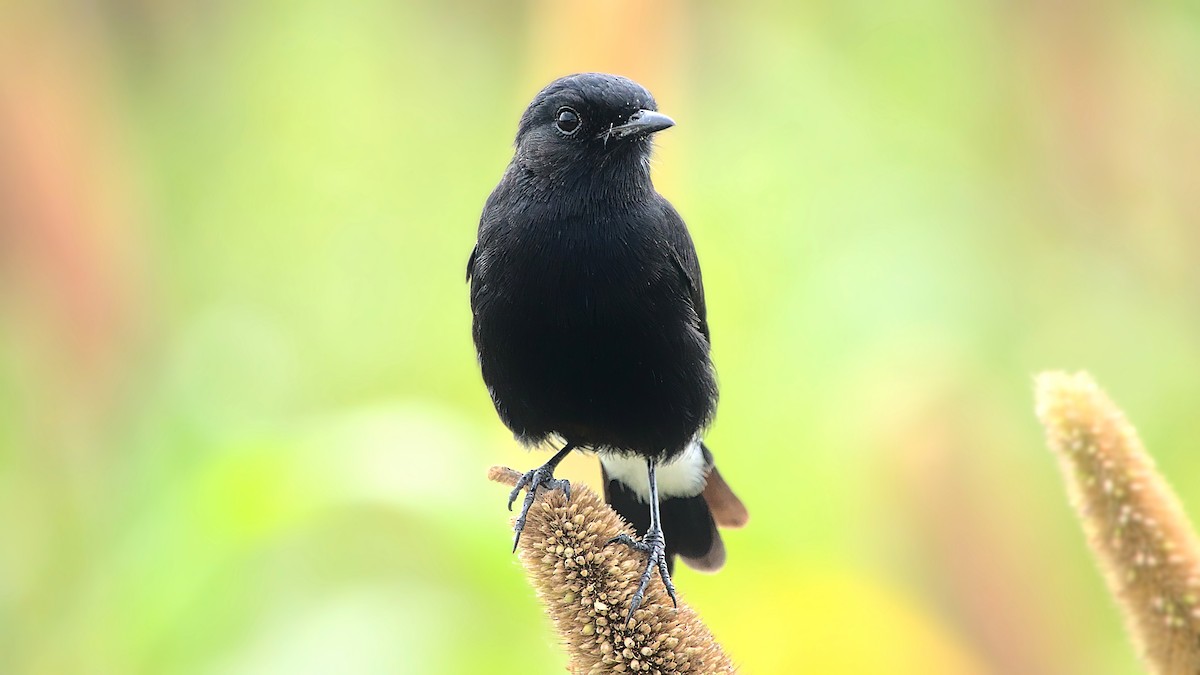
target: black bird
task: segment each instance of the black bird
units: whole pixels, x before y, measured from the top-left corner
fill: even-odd
[[[538,487],[561,488],[570,497],[569,482],[552,478],[555,467],[573,449],[597,452],[603,469],[606,500],[641,534],[641,542],[624,535],[615,539],[649,555],[629,612],[630,620],[656,567],[673,601],[676,597],[670,577],[675,554],[697,570],[714,571],[723,565],[726,553],[716,525],[735,527],[745,523],[747,512],[717,471],[699,436],[715,415],[717,392],[700,267],[690,234],[678,213],[654,188],[650,175],[651,135],[674,125],[642,86],[621,76],[586,72],[553,81],[536,96],[520,120],[513,159],[485,205],[467,271],[473,315],[473,334],[483,377],[501,419],[524,445],[536,445],[555,437],[566,444],[546,464],[525,474],[510,496],[509,509],[524,486],[528,491],[515,526],[514,551]]]

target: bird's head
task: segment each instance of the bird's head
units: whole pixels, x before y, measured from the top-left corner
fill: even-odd
[[[625,77],[598,73],[582,73],[561,78],[547,85],[532,101],[522,116],[516,139],[517,158],[523,166],[537,174],[554,175],[574,169],[590,173],[606,168],[618,171],[647,170],[652,134],[675,125],[672,119],[658,112],[654,98],[644,87]]]

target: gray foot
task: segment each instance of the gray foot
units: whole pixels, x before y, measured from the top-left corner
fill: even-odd
[[[636,550],[647,554],[648,558],[637,589],[632,598],[626,624],[628,626],[631,622],[634,611],[639,607],[644,598],[645,591],[653,575],[656,566],[664,585],[673,603],[677,608],[677,601],[675,589],[668,570],[665,549],[665,541],[661,528],[653,527],[646,532],[640,543],[625,533],[610,540],[606,545],[616,543],[625,544]]]
[[[570,485],[567,480],[553,478],[554,465],[547,464],[525,473],[519,480],[510,494],[508,505],[510,512],[522,488],[527,488],[527,493],[520,514],[515,523],[514,528],[515,532],[513,549],[515,553],[526,521],[527,514],[533,504],[538,488],[544,488],[548,490],[561,489],[568,500],[570,499]]]

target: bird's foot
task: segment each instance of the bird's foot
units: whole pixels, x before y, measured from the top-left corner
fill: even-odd
[[[525,488],[527,492],[520,514],[515,522],[514,529],[515,533],[512,551],[516,551],[526,520],[527,515],[533,503],[539,488],[544,488],[548,490],[561,489],[569,501],[571,496],[570,483],[565,479],[557,479],[553,478],[554,464],[549,463],[524,474],[518,481],[515,488],[511,491],[508,503],[508,507],[510,511],[521,490]]]
[[[665,539],[660,528],[654,526],[646,532],[640,542],[625,534],[621,534],[609,540],[606,545],[617,543],[625,544],[636,550],[647,554],[647,561],[637,589],[632,598],[626,624],[627,626],[631,623],[633,615],[644,599],[645,591],[653,575],[656,566],[665,587],[676,608],[678,606],[675,589],[668,570],[665,548]]]

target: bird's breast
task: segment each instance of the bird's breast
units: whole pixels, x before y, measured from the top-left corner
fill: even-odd
[[[585,328],[633,320],[653,310],[664,268],[652,244],[624,228],[612,227],[607,231],[598,227],[584,232],[577,226],[544,230],[512,260],[510,272],[518,302],[525,305],[525,311],[574,328]]]

